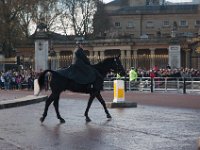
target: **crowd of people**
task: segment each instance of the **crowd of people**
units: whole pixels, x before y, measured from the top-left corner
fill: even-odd
[[[176,77],[195,78],[200,78],[200,70],[191,68],[192,69],[186,68],[173,69],[169,68],[159,68],[156,66],[149,70],[147,70],[140,68],[135,68],[133,67],[128,70],[127,71],[127,76],[132,78],[131,80],[136,80],[137,78],[144,77],[152,77],[150,78],[159,77]],[[14,70],[7,70],[9,71],[1,72],[0,73],[0,88],[3,89],[7,90],[12,89],[24,89],[33,90],[34,84],[34,78],[35,80],[38,76],[38,73],[36,73],[32,70],[22,70],[18,71]],[[107,80],[111,80],[116,77],[116,75],[111,73],[107,76]],[[135,74],[131,77],[131,72]]]
[[[148,77],[152,78],[159,77],[161,78],[164,77],[183,78],[199,78],[200,81],[200,70],[191,68],[192,69],[186,68],[181,68],[171,69],[169,66],[165,68],[159,68],[156,66],[154,66],[154,67],[148,70],[140,68],[135,68],[133,67],[127,70],[127,79],[128,77],[130,81],[132,80],[136,80],[138,78],[144,77]],[[112,73],[107,75],[107,80],[119,79],[120,77],[115,75],[115,74]],[[122,76],[121,78],[123,78]]]
[[[10,70],[3,72],[2,70],[0,73],[0,88],[3,89],[7,90],[14,89],[23,89],[25,88],[29,90],[33,90],[34,80],[36,77],[36,75],[34,71],[30,70],[22,70],[18,71],[14,70]]]
[[[152,77],[150,76],[159,77],[183,77],[187,78],[196,77],[200,77],[200,70],[191,68],[192,69],[186,68],[182,68],[172,69],[168,67],[166,68],[160,68],[160,69],[157,66],[153,67],[153,68],[149,70],[145,70],[140,68],[137,69],[138,77]]]

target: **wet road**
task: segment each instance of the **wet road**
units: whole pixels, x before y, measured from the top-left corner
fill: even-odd
[[[139,106],[137,108],[115,109],[109,109],[113,119],[108,121],[99,102],[95,101],[94,102],[90,110],[89,115],[93,121],[89,123],[85,123],[85,119],[83,115],[88,101],[83,100],[61,99],[60,104],[60,110],[61,114],[66,121],[66,124],[59,124],[59,120],[57,120],[53,106],[51,105],[49,109],[49,113],[44,123],[42,124],[38,121],[43,111],[44,102],[40,103],[16,108],[0,110],[0,149],[3,150],[50,150],[197,150],[197,140],[200,135],[200,110],[194,109],[184,109],[161,107],[137,105]]]

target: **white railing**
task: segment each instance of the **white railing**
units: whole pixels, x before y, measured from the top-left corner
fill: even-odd
[[[200,78],[179,78],[161,77],[157,77],[151,80],[151,78],[149,77],[140,77],[142,78],[138,78],[137,81],[129,82],[126,78],[126,85],[125,89],[128,91],[145,91],[154,92],[158,91],[167,92],[171,91],[179,93],[196,93],[194,92],[200,93]],[[113,81],[115,79],[111,79],[112,81],[104,81],[104,90],[113,90]]]

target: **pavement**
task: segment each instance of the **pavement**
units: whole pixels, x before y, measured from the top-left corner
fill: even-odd
[[[43,123],[40,123],[39,119],[42,115],[44,107],[44,102],[28,105],[24,107],[16,107],[9,109],[4,109],[0,110],[0,149],[3,150],[197,150],[197,141],[200,136],[200,132],[199,128],[200,122],[199,116],[200,110],[172,108],[155,106],[140,105],[136,108],[116,109],[108,109],[113,119],[107,119],[103,108],[99,102],[95,100],[92,105],[89,114],[92,121],[88,123],[85,122],[84,112],[87,104],[87,100],[83,94],[81,99],[61,98],[60,101],[60,112],[66,123],[61,125],[57,119],[53,105],[49,107],[48,115]]]
[[[187,94],[173,93],[167,92],[169,93],[156,92],[152,93],[148,92],[137,92],[129,91],[125,93],[125,102],[134,102],[138,104],[139,105],[146,105],[159,106],[168,107],[181,108],[196,109],[200,109],[200,95],[198,94]],[[40,95],[39,96],[35,96],[33,95],[33,91],[25,90],[10,90],[4,91],[6,90],[0,90],[0,109],[5,108],[7,108],[6,105],[10,105],[7,107],[12,107],[29,104],[44,101],[51,92],[49,91],[42,91]],[[86,99],[86,101],[89,97],[89,94],[75,93],[68,91],[66,91],[62,93],[61,94],[60,98],[73,99]],[[113,91],[103,91],[101,92],[102,96],[106,102],[112,102],[113,100]]]
[[[16,107],[28,105],[41,102],[46,100],[47,99],[47,95],[43,95],[35,96],[34,95],[29,92],[31,91],[20,91],[10,90],[8,91],[1,91],[0,94],[1,95],[0,102],[0,109],[2,109]]]

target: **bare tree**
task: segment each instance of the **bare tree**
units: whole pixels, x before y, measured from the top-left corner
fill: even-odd
[[[76,26],[77,19],[75,18],[78,18],[78,1],[76,0],[63,0],[59,1],[61,2],[62,9],[61,7],[63,14],[62,12],[62,17],[60,18],[62,23],[62,25],[66,33],[67,28],[66,26],[70,27],[69,28],[68,30],[73,30],[74,34],[77,34],[77,24]],[[66,24],[65,22],[70,22]]]
[[[39,0],[38,5],[38,6],[34,12],[33,10],[33,22],[36,24],[38,24],[42,22],[46,24],[47,26],[47,30],[50,31],[54,31],[56,26],[56,21],[61,13],[60,12],[58,8],[57,2],[59,1],[57,0],[50,0],[46,1],[42,0]]]
[[[92,24],[93,20],[93,17],[97,9],[96,6],[96,1],[92,0],[83,0],[82,3],[80,3],[81,8],[83,17],[83,34],[87,36],[87,34],[91,34],[93,31],[93,25],[92,27],[93,23]]]
[[[60,26],[56,28],[58,29],[58,30],[63,32],[66,36],[68,35],[70,28],[69,30],[70,26],[69,28],[70,25],[68,17],[68,15],[65,11],[65,13],[63,13],[59,16]]]
[[[22,30],[26,38],[28,38],[29,37],[31,33],[31,29],[33,28],[33,23],[32,21],[34,17],[35,11],[36,13],[39,4],[39,0],[33,0],[31,1],[30,1],[27,3],[26,4],[24,8],[25,9],[22,9],[19,13],[18,18],[19,16],[19,22],[21,26],[21,30]]]
[[[31,34],[30,29],[35,30],[37,25],[42,22],[47,25],[47,30],[49,31],[62,30],[66,35],[70,30],[72,34],[86,36],[89,34],[93,33],[93,18],[95,13],[97,9],[97,5],[100,0],[50,0],[46,1],[42,0],[0,0],[0,35],[1,33],[0,40],[0,44],[2,45],[2,49],[6,57],[10,57],[14,49],[16,43],[23,39],[27,39]]]
[[[93,19],[93,15],[95,14],[96,10],[96,0],[61,0],[62,5],[63,17],[62,19],[70,21],[69,22],[69,24],[67,24],[69,30],[71,29],[73,32],[73,34],[78,35],[86,36],[93,31],[92,23]],[[63,20],[62,22],[64,22]]]
[[[2,45],[2,49],[5,56],[7,57],[11,56],[14,49],[15,44],[17,40],[23,36],[21,30],[18,17],[19,13],[24,7],[24,5],[29,1],[27,0],[14,0],[16,1],[10,0],[0,0],[0,32],[1,34],[0,41]]]

